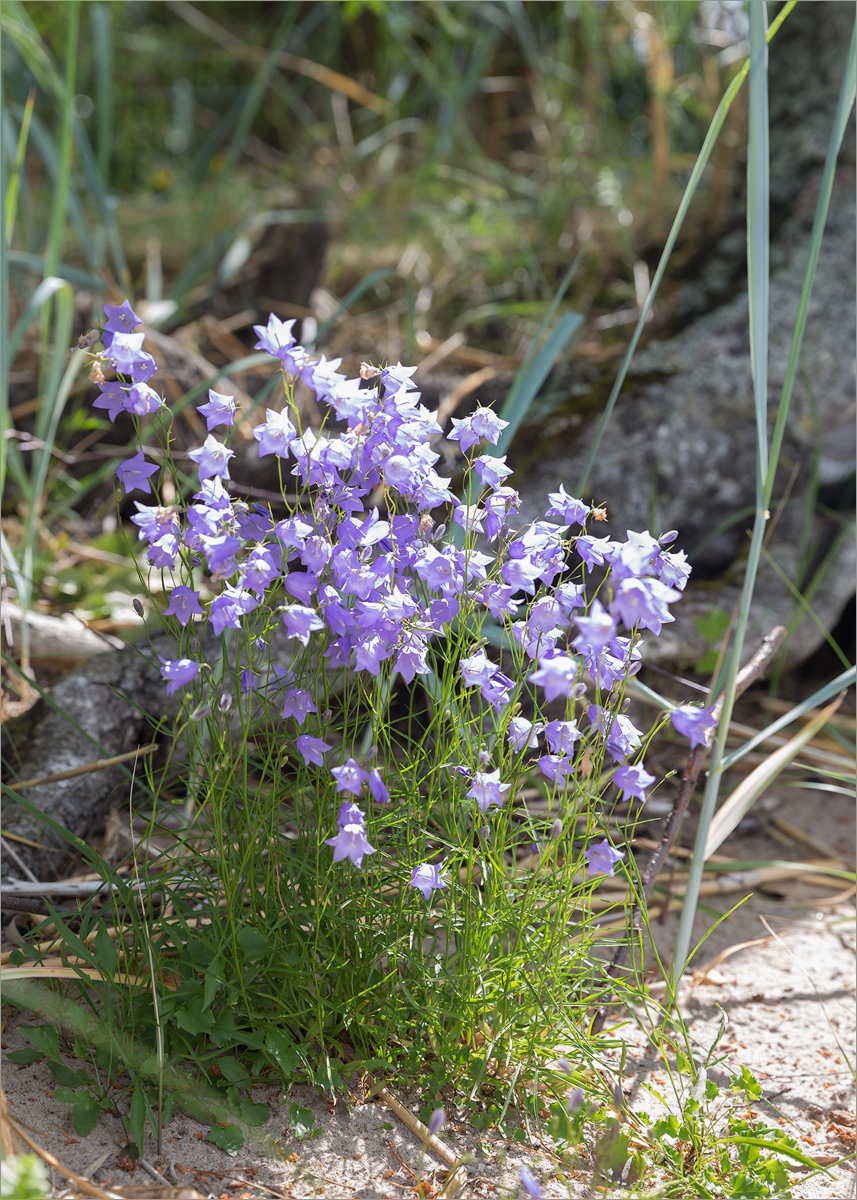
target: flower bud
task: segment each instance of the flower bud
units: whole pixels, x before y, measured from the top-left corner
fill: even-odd
[[[218,707],[221,713],[228,713],[231,709],[233,702],[233,697],[231,693],[226,692],[221,695],[218,702]]]
[[[208,703],[203,703],[193,710],[193,711],[190,715],[190,720],[196,722],[202,721],[211,714],[211,707]]]
[[[578,1087],[571,1092],[566,1102],[567,1110],[571,1115],[579,1109],[583,1102],[584,1096],[583,1090]]]
[[[139,599],[135,597],[132,601],[132,605],[134,609],[138,616],[143,617],[144,611],[142,603]]]
[[[582,683],[576,683],[571,690],[571,699],[575,700],[579,700],[584,698],[586,694],[586,686]]]
[[[658,539],[659,544],[663,546],[668,545],[675,540],[678,535],[678,530],[671,530],[666,533],[662,534]]]
[[[445,1123],[447,1118],[443,1108],[438,1108],[432,1113],[428,1128],[430,1135],[435,1135],[442,1127]]]
[[[557,818],[552,823],[550,831],[550,837],[555,840],[561,837],[563,832],[563,824],[561,819]]]

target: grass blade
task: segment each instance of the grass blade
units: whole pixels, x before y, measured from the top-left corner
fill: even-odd
[[[22,117],[13,170],[5,190],[5,245],[9,247],[11,243],[17,211],[17,206],[21,175],[28,139],[31,120],[35,102],[35,90],[30,90]]]
[[[844,691],[783,746],[779,748],[749,774],[724,802],[709,824],[702,857],[702,862],[715,852],[777,776],[794,758],[804,745],[818,733],[840,706],[845,695]],[[688,894],[690,890],[690,876],[688,882]]]
[[[612,389],[574,494],[581,495],[628,371],[646,321],[661,283],[694,194],[699,184],[727,115],[750,70],[749,58],[731,82],[718,106],[693,169],[654,276],[616,380]],[[767,33],[767,42],[771,40],[798,1],[790,0],[775,17]]]
[[[768,518],[765,484],[767,469],[767,420],[768,294],[769,190],[767,78],[768,56],[765,0],[750,0],[750,122],[748,156],[748,265],[750,292],[749,318],[757,434],[756,511],[739,610],[726,671],[723,708],[714,743],[702,804],[691,866],[673,954],[672,981],[678,982],[688,959],[709,830],[714,813],[722,775],[725,746],[736,695],[736,684]]]

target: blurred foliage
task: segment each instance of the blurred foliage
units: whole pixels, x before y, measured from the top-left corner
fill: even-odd
[[[582,240],[591,242],[573,305],[606,311],[635,301],[634,262],[655,255],[726,79],[742,29],[735,5],[664,0],[656,4],[564,0],[545,3],[354,0],[338,3],[92,1],[81,5],[73,107],[112,202],[137,291],[143,289],[147,242],[157,237],[165,276],[184,296],[222,261],[235,230],[257,232],[294,207],[332,223],[336,232],[326,280],[340,295],[376,265],[398,265],[407,247],[418,284],[432,280],[431,310],[438,337],[457,327],[496,350],[527,334]],[[50,201],[50,172],[38,147],[41,129],[57,137],[62,109],[37,76],[19,38],[4,38],[4,90],[11,121],[18,121],[30,88],[37,86],[34,131],[14,244],[40,254]],[[65,58],[71,3],[11,0],[4,6],[6,27],[29,25],[57,65]],[[332,71],[366,92],[362,103],[345,94]],[[92,201],[78,163],[77,190],[83,211]],[[64,249],[67,261],[82,258],[80,242]],[[720,177],[711,183],[721,200],[729,193]]]

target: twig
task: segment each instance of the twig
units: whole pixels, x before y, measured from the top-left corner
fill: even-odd
[[[14,784],[14,790],[18,790],[61,781],[74,777],[99,771],[154,752],[159,747],[155,742],[120,755],[105,759],[98,760],[56,773],[23,781],[19,781]]]
[[[442,1195],[444,1197],[451,1196],[467,1181],[467,1169],[458,1155],[441,1141],[385,1087],[379,1087],[367,1071],[366,1078],[373,1090],[406,1126],[412,1132],[442,1161],[451,1168]],[[353,1061],[354,1055],[343,1043],[339,1042],[339,1048],[346,1061]]]
[[[641,877],[640,890],[635,896],[632,908],[631,935],[635,935],[643,929],[642,900],[647,901],[656,877],[672,848],[685,815],[700,772],[714,739],[715,732],[722,712],[725,698],[725,692],[720,695],[713,707],[714,724],[708,731],[704,744],[697,745],[692,750],[660,844],[650,859]],[[765,637],[756,653],[737,675],[735,682],[735,697],[739,696],[762,675],[770,660],[774,657],[787,634],[786,627],[776,626]],[[607,970],[608,977],[615,978],[624,960],[630,937],[619,945]],[[606,1018],[606,1010],[611,998],[609,993],[603,997],[591,1027],[593,1033],[601,1032]]]
[[[29,879],[34,884],[38,886],[40,882],[35,875],[4,837],[0,836],[0,847],[12,861]]]

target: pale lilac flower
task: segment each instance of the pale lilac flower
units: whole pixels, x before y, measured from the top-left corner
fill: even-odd
[[[357,824],[362,825],[365,829],[365,816],[358,806],[352,802],[345,802],[340,807],[337,819],[337,824],[340,828],[348,824]]]
[[[331,773],[336,780],[336,791],[359,796],[363,784],[368,778],[367,773],[361,769],[353,758],[349,758],[346,763],[336,768],[331,768]]]
[[[129,389],[126,401],[124,406],[127,411],[137,416],[143,416],[150,415],[158,411],[164,405],[161,397],[150,387],[144,382],[137,382]]]
[[[474,772],[471,789],[466,793],[466,797],[475,799],[482,813],[486,812],[490,804],[502,805],[504,801],[504,793],[510,790],[511,784],[501,784],[499,768],[492,772]]]
[[[138,451],[135,456],[120,463],[117,469],[117,475],[127,494],[135,490],[151,493],[152,489],[149,483],[149,477],[159,470],[158,466],[146,462],[142,451]]]
[[[590,653],[597,654],[609,644],[616,631],[616,618],[606,611],[597,599],[593,602],[588,615],[576,615],[575,621],[580,631],[579,635],[573,640],[572,645],[578,649],[587,649]]]
[[[102,305],[104,311],[108,319],[102,328],[112,333],[130,333],[141,323],[140,319],[132,310],[129,302],[126,298],[120,306]]]
[[[426,900],[430,899],[432,890],[443,889],[448,886],[441,876],[438,867],[432,864],[422,863],[413,869],[409,884],[422,892]]]
[[[296,742],[297,748],[302,756],[306,765],[314,764],[320,766],[324,766],[324,753],[330,750],[331,746],[319,738],[307,734],[299,736]]]
[[[569,784],[569,776],[573,776],[574,764],[572,760],[560,754],[546,755],[539,759],[539,768],[542,774],[561,788],[567,788]]]
[[[275,314],[271,313],[268,320],[267,327],[254,325],[253,328],[259,338],[254,348],[263,350],[274,357],[280,357],[295,344],[295,339],[291,333],[291,329],[295,323],[295,318],[284,323]]]
[[[240,629],[243,616],[257,608],[257,601],[248,591],[227,585],[221,594],[211,602],[210,611],[210,617],[213,630],[219,637],[226,628]]]
[[[596,705],[591,705],[587,715],[594,728],[604,735],[607,749],[614,761],[621,763],[636,749],[642,744],[642,735],[629,718]]]
[[[575,720],[565,721],[556,720],[547,724],[545,728],[546,739],[552,753],[559,755],[568,755],[572,750],[574,745],[582,736]]]
[[[356,868],[361,867],[364,856],[375,853],[375,849],[369,843],[366,835],[365,828],[362,824],[347,824],[340,829],[338,834],[333,838],[325,839],[325,843],[334,848],[333,862],[336,863],[348,857]]]
[[[202,483],[213,476],[229,480],[229,459],[234,456],[234,452],[216,439],[213,435],[209,434],[206,439],[203,447],[190,451],[188,456],[198,464],[199,478]]]
[[[98,398],[93,403],[93,407],[107,410],[109,420],[114,423],[120,411],[127,411],[128,397],[128,390],[118,382],[111,382],[101,386]]]
[[[233,396],[219,393],[213,389],[209,389],[209,401],[205,404],[196,406],[198,411],[206,418],[208,432],[220,425],[233,426],[235,413],[237,409],[237,403]]]
[[[465,686],[470,687],[476,686],[480,687],[488,683],[498,669],[488,658],[484,651],[479,651],[474,655],[460,660],[460,670]]]
[[[519,1173],[521,1181],[526,1191],[533,1200],[541,1200],[543,1195],[543,1191],[540,1185],[528,1167],[524,1165],[519,1168]]]
[[[599,843],[594,844],[585,850],[589,873],[593,875],[602,874],[613,877],[615,865],[625,857],[624,853],[614,850],[606,838]]]
[[[312,632],[324,629],[324,623],[314,609],[301,605],[289,605],[282,608],[282,620],[286,627],[288,639],[297,638],[303,646],[308,646]]]
[[[691,748],[708,743],[708,733],[715,728],[717,724],[713,707],[699,708],[693,705],[687,704],[673,709],[670,715],[670,719],[675,729],[683,736],[689,739]]]
[[[539,685],[544,690],[546,701],[551,702],[561,695],[570,696],[579,669],[575,661],[567,654],[551,652],[550,655],[542,655],[539,659],[539,669],[528,676],[528,680]]]
[[[503,486],[503,480],[514,474],[512,469],[506,465],[506,456],[497,457],[487,454],[475,459],[473,465],[482,483],[494,491]]]
[[[577,524],[584,526],[589,512],[589,505],[567,493],[563,484],[561,484],[558,492],[547,494],[550,505],[545,515],[557,517],[567,525]]]
[[[172,695],[180,688],[185,686],[196,678],[199,672],[199,664],[193,660],[185,659],[169,660],[159,656],[161,660],[160,674],[162,678],[169,681],[166,691],[166,695]]]
[[[522,717],[513,717],[510,723],[508,735],[508,742],[518,754],[526,748],[538,748],[538,735],[546,727],[541,723],[534,723]]]
[[[428,1128],[430,1135],[436,1135],[446,1122],[446,1114],[442,1107],[434,1110],[431,1116]],[[442,884],[434,886],[446,886]],[[428,900],[428,895],[425,896]]]
[[[241,673],[240,678],[240,691],[244,695],[251,691],[255,691],[258,682],[259,676],[249,668],[245,668]]]
[[[303,724],[307,714],[319,712],[312,700],[310,693],[300,689],[291,689],[286,695],[282,717],[293,717],[299,725]]]
[[[274,553],[270,548],[259,545],[250,552],[244,568],[244,585],[261,598],[267,586],[280,574]]]
[[[496,416],[491,409],[479,406],[472,415],[461,420],[452,418],[454,428],[448,436],[449,440],[458,441],[462,451],[466,451],[477,443],[483,437],[492,444],[496,445],[503,429],[507,427],[509,423]]]
[[[369,789],[375,801],[380,804],[387,804],[390,800],[390,795],[388,790],[379,771],[373,768],[369,773],[368,778]]]
[[[614,776],[614,782],[619,789],[622,797],[634,797],[645,803],[646,797],[646,789],[655,781],[655,777],[647,772],[642,763],[638,763],[621,767],[616,770]]]
[[[204,616],[204,611],[199,602],[199,593],[186,586],[178,586],[171,591],[169,606],[164,611],[164,615],[175,615],[183,627],[187,626],[192,616]]]
[[[290,444],[297,438],[297,431],[286,412],[280,413],[267,408],[266,413],[267,423],[254,427],[253,435],[259,444],[259,457],[273,454],[279,457],[286,457]]]

